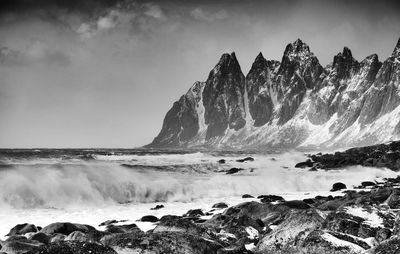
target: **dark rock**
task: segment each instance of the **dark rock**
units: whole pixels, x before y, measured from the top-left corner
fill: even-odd
[[[286,201],[282,203],[281,204],[281,205],[286,206],[293,209],[308,209],[312,207],[308,204],[302,201],[298,200],[293,200],[291,201]]]
[[[347,189],[347,186],[345,184],[338,182],[339,183],[334,183],[331,190],[329,191],[333,192],[338,191],[343,189]]]
[[[300,168],[313,167],[314,165],[314,163],[310,160],[312,159],[308,159],[304,162],[301,162],[296,164],[295,166],[296,168]]]
[[[141,234],[134,234],[130,233],[126,234],[118,234],[107,236],[100,241],[105,245],[110,246],[117,249],[123,253],[125,252],[140,253],[174,253],[178,254],[199,253],[216,254],[218,250],[223,247],[221,244],[213,240],[193,234],[178,232],[169,231],[163,232]]]
[[[36,226],[32,224],[25,223],[23,224],[19,224],[12,228],[6,236],[21,235],[22,235],[33,232],[37,232],[38,230]]]
[[[282,197],[277,195],[261,195],[256,198],[261,199],[260,201],[264,203],[277,202],[282,202],[286,200]]]
[[[43,228],[40,232],[50,235],[57,233],[68,235],[73,232],[76,231],[87,232],[93,230],[95,230],[95,228],[89,225],[81,224],[75,224],[66,222],[64,223],[53,223]]]
[[[227,204],[223,202],[221,202],[214,204],[212,207],[212,208],[219,209],[227,208],[229,206]]]
[[[164,205],[156,205],[156,206],[150,209],[151,210],[158,210],[164,208]]]
[[[376,183],[374,182],[369,181],[365,181],[361,183],[361,186],[365,188],[366,187],[371,187],[376,185]]]
[[[158,218],[156,216],[150,215],[145,215],[147,216],[143,216],[140,220],[142,222],[153,222],[153,223],[158,221]]]
[[[200,209],[191,209],[193,210],[189,210],[184,216],[189,217],[193,217],[204,216],[204,214],[202,210]]]
[[[283,249],[290,246],[301,246],[309,234],[313,231],[322,227],[324,220],[317,211],[311,209],[309,210],[290,210],[283,221],[283,222],[278,225],[276,229],[265,235],[260,241],[257,246],[257,253],[275,253],[276,250]],[[292,252],[295,253],[300,253],[298,252]]]
[[[400,238],[398,237],[394,237],[392,238],[382,242],[376,247],[372,249],[369,253],[374,254],[398,254],[400,249]]]
[[[100,223],[99,226],[106,226],[120,222],[116,220],[107,220],[107,221]]]
[[[226,173],[227,174],[234,174],[240,171],[243,171],[245,169],[241,168],[233,168],[229,169]]]
[[[255,198],[253,196],[248,194],[244,194],[243,196],[242,194],[242,198],[245,198],[243,199],[248,198]]]
[[[226,160],[225,159],[222,159],[218,160],[218,163],[223,164],[227,163],[226,162]]]
[[[0,252],[4,252],[8,254],[15,254],[26,253],[32,250],[34,250],[38,248],[44,244],[37,241],[29,240],[26,237],[18,235],[15,235],[10,237],[6,240],[7,241],[1,242],[1,247]]]
[[[250,157],[246,157],[246,158],[235,160],[238,162],[255,161],[254,160],[254,158]]]
[[[64,241],[66,237],[67,236],[59,233],[55,233],[57,234],[53,234],[50,239],[51,244],[52,243],[62,241]]]
[[[74,231],[65,238],[65,241],[73,241],[88,242],[88,238],[87,238],[86,234],[80,231]]]
[[[81,242],[77,241],[66,241],[64,242],[59,242],[51,243],[47,245],[44,245],[29,251],[27,254],[56,254],[54,253],[61,254],[86,254],[90,253],[103,254],[118,254],[112,248],[98,244],[94,243]]]
[[[39,232],[29,237],[29,240],[36,241],[37,241],[44,244],[48,244],[49,243],[51,238],[47,235],[41,232]]]

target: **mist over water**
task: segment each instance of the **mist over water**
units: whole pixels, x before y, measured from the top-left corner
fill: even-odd
[[[244,155],[213,155],[205,153],[139,155],[135,154],[125,155],[95,155],[93,160],[70,159],[64,160],[51,158],[26,160],[15,160],[0,170],[0,209],[15,209],[50,208],[63,209],[81,207],[104,207],[109,205],[163,202],[193,202],[207,198],[221,199],[246,194],[256,195],[273,193],[278,194],[294,192],[309,192],[328,191],[334,183],[339,181],[345,183],[349,187],[360,184],[361,181],[374,180],[385,177],[395,177],[396,173],[387,169],[368,168],[359,166],[339,170],[311,172],[304,169],[295,169],[293,165],[305,159],[304,154],[297,152],[289,152],[280,154],[268,155],[252,154],[256,161],[241,163],[235,161],[240,158]],[[245,169],[234,175],[226,175],[225,171],[233,167],[240,167]],[[222,158],[227,159],[227,164],[220,164],[216,161]]]

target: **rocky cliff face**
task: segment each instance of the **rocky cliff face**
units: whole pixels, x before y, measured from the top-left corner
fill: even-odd
[[[250,148],[339,147],[358,145],[367,145],[400,138],[400,38],[391,56],[381,63],[376,54],[370,55],[360,62],[353,57],[350,49],[346,47],[334,57],[330,65],[323,68],[306,43],[299,39],[286,46],[281,62],[265,59],[261,52],[256,58],[246,78],[243,74],[235,54],[224,54],[205,82],[197,82],[176,102],[166,115],[161,132],[149,146],[154,147],[196,147],[201,146],[217,148]]]

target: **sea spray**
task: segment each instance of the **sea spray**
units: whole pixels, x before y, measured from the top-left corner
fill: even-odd
[[[282,154],[266,155],[260,155],[254,154],[255,161],[242,163],[235,160],[242,157],[228,155],[218,157],[202,153],[182,155],[154,155],[122,157],[101,157],[96,160],[87,161],[81,160],[53,160],[49,161],[39,160],[34,163],[18,162],[13,164],[10,168],[0,171],[0,208],[17,208],[21,209],[38,208],[62,208],[87,206],[101,207],[108,205],[135,203],[164,202],[191,202],[206,198],[224,198],[241,195],[247,193],[254,195],[273,193],[321,191],[329,190],[334,182],[343,182],[350,187],[365,180],[373,180],[384,177],[392,177],[397,174],[390,170],[361,167],[351,167],[339,170],[309,172],[304,169],[294,169],[295,163],[304,159],[304,155],[298,152],[290,152]],[[244,170],[234,175],[226,175],[225,171],[231,167],[240,167]],[[217,159],[224,157],[227,161],[225,165],[218,164]],[[160,164],[167,164],[165,172],[160,168]],[[121,164],[133,165],[131,167],[121,166]]]

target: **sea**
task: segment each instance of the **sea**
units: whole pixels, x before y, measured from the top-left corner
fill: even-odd
[[[0,240],[4,237],[13,226],[23,223],[31,223],[42,227],[54,222],[70,222],[88,224],[104,230],[99,224],[107,220],[117,220],[123,223],[135,223],[144,231],[154,228],[156,224],[137,221],[144,215],[154,215],[159,218],[164,215],[181,215],[192,209],[202,209],[210,212],[214,203],[223,202],[231,206],[247,201],[258,201],[257,196],[271,194],[279,195],[288,200],[311,198],[317,195],[343,195],[343,192],[329,192],[334,182],[343,182],[351,189],[362,181],[375,181],[388,177],[395,177],[399,174],[390,170],[357,166],[334,170],[325,170],[311,171],[294,167],[297,163],[307,159],[307,154],[299,151],[269,152],[212,151],[176,150],[120,149],[0,149]],[[242,169],[234,174],[226,174],[232,168]],[[254,198],[242,199],[243,194],[251,194]],[[254,161],[236,161],[250,156]],[[163,209],[151,210],[158,205],[164,205]],[[223,212],[222,208],[213,213]],[[226,163],[219,163],[223,159]]]

